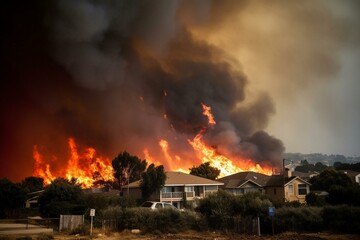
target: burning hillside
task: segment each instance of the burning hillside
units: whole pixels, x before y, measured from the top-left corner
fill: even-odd
[[[78,148],[73,138],[69,138],[68,143],[70,157],[58,176],[64,177],[70,181],[74,180],[78,184],[84,187],[91,187],[100,181],[105,182],[114,180],[112,167],[109,159],[96,156],[96,150],[93,148],[86,148],[81,155],[79,153]],[[188,139],[189,144],[192,146],[196,155],[203,163],[207,162],[221,170],[221,177],[243,171],[254,171],[270,175],[272,171],[271,167],[262,167],[250,159],[242,159],[236,162],[222,155],[212,148],[206,145],[202,138],[208,129],[208,127],[204,127],[195,136],[192,140]],[[34,176],[42,177],[47,185],[55,179],[54,175],[51,171],[50,165],[45,163],[41,154],[38,150],[38,148],[35,144],[33,154],[35,162]],[[171,153],[169,151],[169,146],[167,141],[162,138],[159,142],[160,148],[161,146],[163,158],[168,166],[177,166],[182,158],[176,155],[174,160]],[[203,110],[203,114],[208,120],[208,124],[211,129],[217,124],[211,112],[211,107],[201,104]],[[147,152],[148,161],[153,164],[152,159]],[[182,166],[188,169],[192,166]],[[184,171],[182,168],[176,170]],[[146,154],[147,149],[143,150]],[[160,164],[160,162],[155,163]]]

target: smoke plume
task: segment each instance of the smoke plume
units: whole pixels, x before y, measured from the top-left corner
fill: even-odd
[[[186,168],[200,163],[188,143],[201,129],[208,128],[204,140],[219,152],[237,161],[243,157],[273,166],[280,165],[281,153],[285,150],[282,142],[264,131],[276,110],[270,93],[257,89],[251,90],[252,79],[247,77],[240,61],[227,47],[221,47],[220,40],[228,36],[219,29],[233,27],[230,35],[239,34],[243,40],[247,40],[245,23],[239,19],[246,14],[249,4],[245,1],[197,1],[193,3],[186,1],[101,1],[83,0],[79,1],[63,0],[59,1],[37,1],[20,5],[15,2],[5,4],[4,10],[18,14],[7,14],[6,39],[2,45],[5,86],[1,98],[3,117],[1,121],[2,141],[2,160],[1,175],[9,174],[16,179],[31,174],[32,162],[31,152],[34,144],[41,146],[51,155],[66,159],[66,139],[72,135],[82,146],[93,146],[102,154],[113,157],[123,149],[144,158],[144,149],[169,169],[175,168],[164,160],[158,143],[160,139],[166,139],[178,166]],[[323,63],[317,74],[327,74],[327,68],[336,69],[336,64],[329,56],[318,54]],[[201,103],[210,106],[217,124],[209,129],[207,119],[202,113]],[[275,1],[270,7],[282,12],[284,8]],[[52,168],[60,168],[62,163],[54,159]],[[20,162],[23,166],[21,171],[12,162]],[[289,11],[297,11],[297,6],[290,5]],[[221,33],[217,40],[213,36],[214,31]],[[239,27],[231,25],[231,21],[239,22]]]

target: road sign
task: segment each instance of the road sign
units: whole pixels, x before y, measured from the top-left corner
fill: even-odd
[[[95,216],[95,209],[90,209],[90,216],[93,216],[91,217]]]
[[[275,207],[269,207],[268,210],[268,216],[270,217],[274,217],[275,215]]]

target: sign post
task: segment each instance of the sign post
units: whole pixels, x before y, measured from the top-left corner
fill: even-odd
[[[95,215],[95,209],[90,209],[91,223],[90,233],[90,237],[92,237],[93,222],[93,218]]]
[[[268,215],[271,219],[272,225],[272,235],[274,235],[274,221],[275,211],[275,207],[269,207],[268,210]]]

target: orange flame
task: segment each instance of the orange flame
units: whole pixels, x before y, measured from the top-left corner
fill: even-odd
[[[76,183],[80,185],[85,188],[92,187],[98,180],[109,181],[114,181],[113,172],[110,160],[108,158],[100,157],[96,157],[96,150],[93,148],[88,148],[81,154],[78,153],[77,146],[73,138],[69,138],[68,143],[70,152],[70,156],[67,162],[67,166],[66,168],[64,177],[69,180],[76,179]],[[35,167],[33,175],[44,178],[44,182],[49,185],[55,178],[51,172],[49,164],[44,164],[42,157],[38,150],[37,146],[34,146],[33,156],[35,160]]]
[[[33,157],[35,161],[35,163],[33,175],[36,176],[43,178],[45,184],[50,184],[55,178],[51,173],[49,164],[45,164],[43,160],[43,156],[39,153],[37,144],[36,146],[35,144],[33,151]]]
[[[208,122],[210,126],[214,126],[216,123],[216,122],[213,115],[212,115],[211,111],[211,107],[204,105],[206,104],[201,103],[203,110],[203,115],[207,117],[208,118]]]
[[[192,146],[196,153],[197,157],[201,159],[203,163],[208,162],[213,166],[221,170],[220,177],[230,175],[239,172],[248,171],[252,171],[268,175],[272,174],[272,167],[262,167],[258,164],[254,163],[251,159],[242,159],[235,165],[232,160],[227,157],[220,154],[213,148],[207,146],[202,139],[203,134],[206,132],[206,128],[203,128],[192,140],[188,140],[189,144]],[[211,108],[202,103],[203,115],[207,117],[210,126],[215,126],[216,122],[211,112]]]
[[[194,137],[194,139],[188,141],[193,148],[196,152],[197,156],[201,159],[203,163],[208,162],[213,166],[221,170],[220,177],[222,177],[233,174],[238,172],[251,171],[262,173],[268,175],[272,175],[272,168],[263,168],[258,164],[256,164],[250,159],[239,161],[239,166],[235,165],[230,159],[216,152],[216,150],[212,148],[207,146],[202,139],[203,134],[205,131],[203,130]]]

